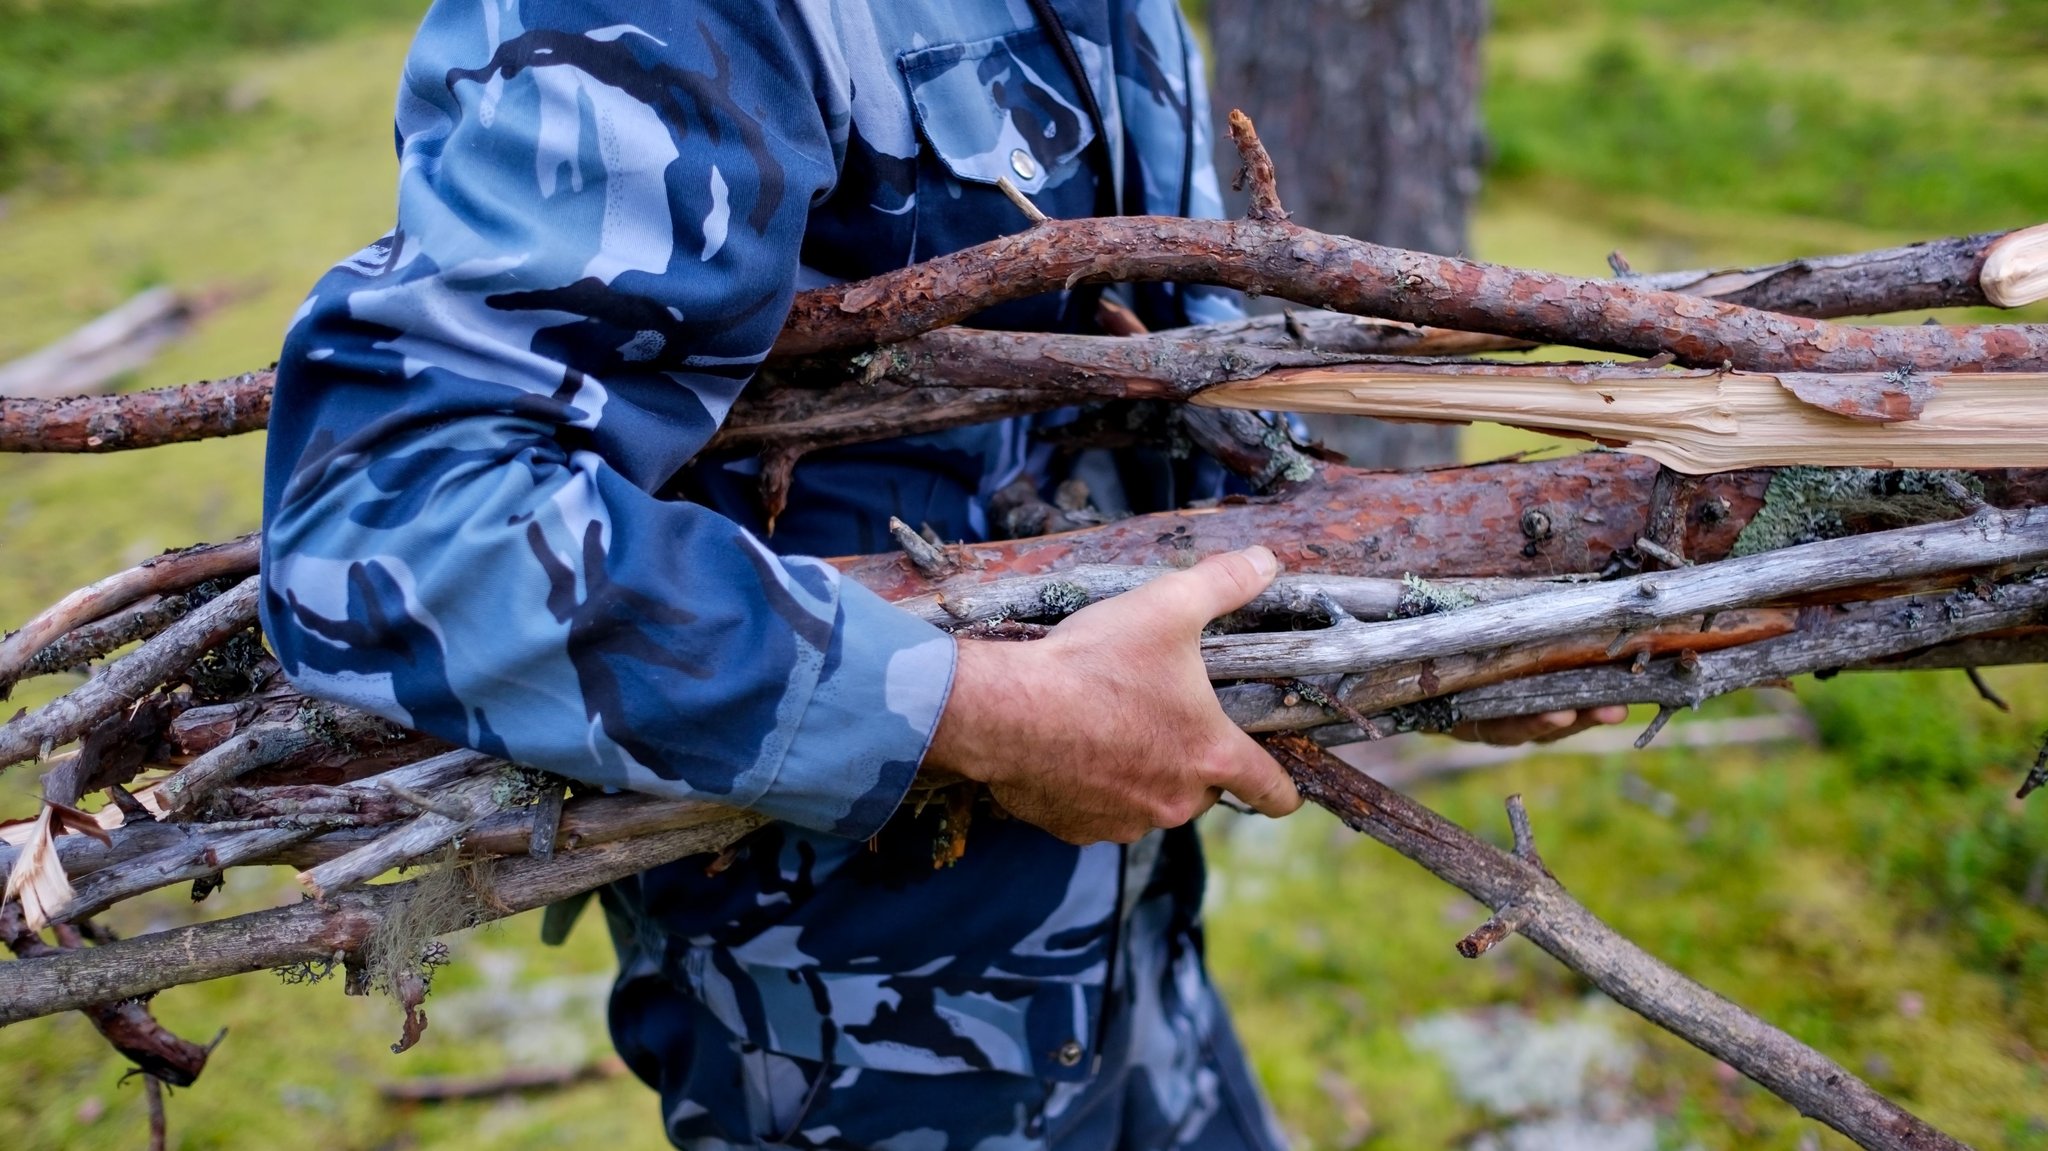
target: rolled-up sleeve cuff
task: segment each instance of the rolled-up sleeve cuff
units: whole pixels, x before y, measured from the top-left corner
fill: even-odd
[[[957,657],[955,642],[944,632],[886,602],[866,588],[848,581],[841,583],[838,618],[819,679],[794,730],[773,784],[750,806],[774,818],[852,838],[867,838],[877,833],[905,796],[935,731],[952,686]]]

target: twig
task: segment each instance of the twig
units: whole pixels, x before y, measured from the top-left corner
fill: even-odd
[[[105,618],[75,629],[53,641],[26,661],[19,678],[26,679],[78,669],[131,643],[150,638],[198,606],[207,596],[207,587],[203,585],[193,591],[150,598],[120,610]]]
[[[1232,141],[1240,154],[1240,167],[1233,180],[1233,190],[1245,190],[1248,184],[1250,203],[1247,215],[1250,220],[1276,222],[1287,220],[1289,214],[1282,206],[1277,191],[1274,166],[1269,154],[1259,139],[1251,119],[1241,110],[1233,109],[1228,118],[1228,128]]]
[[[996,182],[997,187],[1029,221],[1034,226],[1048,222],[1049,218],[1012,182],[1006,177],[999,176]]]
[[[892,516],[887,527],[891,537],[915,566],[930,579],[939,580],[955,573],[959,566],[949,559],[941,548],[931,543],[899,518]]]
[[[164,1087],[156,1075],[144,1074],[142,1078],[149,1119],[149,1151],[167,1151],[167,1120],[164,1097]]]
[[[37,756],[47,747],[64,744],[133,704],[157,686],[185,672],[196,659],[208,649],[255,622],[259,591],[257,578],[252,576],[175,624],[99,676],[34,713],[19,717],[0,727],[0,768]]]
[[[2017,798],[2023,800],[2043,786],[2048,784],[2048,734],[2044,734],[2033,764],[2016,793]]]
[[[1618,934],[1572,898],[1537,860],[1495,849],[1429,809],[1351,769],[1312,742],[1297,736],[1276,736],[1265,741],[1308,799],[1331,811],[1349,827],[1377,839],[1488,906],[1502,917],[1502,926],[1467,937],[1477,953],[1491,936],[1505,937],[1507,923],[1623,1005],[1738,1070],[1796,1107],[1872,1151],[1964,1151],[1960,1144],[1893,1103],[1833,1061],[1675,971]],[[1534,855],[1524,822],[1516,829],[1518,844]]]
[[[0,966],[0,1026],[39,1016],[142,996],[173,986],[298,963],[322,962],[361,950],[384,920],[413,896],[420,879],[354,889],[332,896],[324,907],[312,901],[129,938],[87,951],[50,954]],[[688,855],[717,850],[764,822],[746,813],[729,812],[715,822],[591,847],[558,851],[551,861],[512,859],[495,865],[491,878],[492,904],[473,898],[456,910],[448,930],[544,905]]]
[[[201,545],[161,555],[72,592],[0,641],[0,698],[4,698],[34,655],[63,635],[151,595],[182,591],[213,579],[244,576],[256,570],[259,550],[259,537],[253,533],[226,543]]]
[[[1640,735],[1635,740],[1633,745],[1636,750],[1647,749],[1680,709],[1670,705],[1660,705],[1656,714]]]
[[[2012,713],[2012,706],[1990,686],[1981,673],[1980,669],[1973,667],[1966,667],[1964,671],[1970,682],[1982,699],[2002,712]]]
[[[1693,566],[1691,562],[1668,548],[1645,537],[1637,539],[1635,547],[1640,551],[1656,559],[1670,569],[1675,569]]]
[[[513,1069],[496,1075],[477,1077],[445,1076],[424,1076],[380,1084],[378,1089],[381,1097],[389,1103],[420,1104],[472,1100],[564,1088],[587,1082],[615,1078],[625,1074],[627,1069],[623,1061],[614,1056],[566,1068]]]

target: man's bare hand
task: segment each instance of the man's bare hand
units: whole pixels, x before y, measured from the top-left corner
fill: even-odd
[[[1256,548],[1214,557],[1077,612],[1037,642],[1021,643],[961,641],[954,685],[925,763],[985,783],[1005,809],[1071,843],[1132,842],[1154,828],[1179,826],[1201,814],[1226,790],[1261,812],[1280,817],[1299,808],[1301,799],[1284,771],[1221,711],[1200,658],[1200,633],[1208,622],[1245,604],[1272,583],[1279,566],[1269,550]]]

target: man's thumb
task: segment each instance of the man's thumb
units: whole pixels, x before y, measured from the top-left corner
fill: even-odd
[[[1177,608],[1204,623],[1244,606],[1269,586],[1279,573],[1279,564],[1272,552],[1262,545],[1239,551],[1210,556],[1189,569],[1160,578],[1144,589],[1171,601]]]

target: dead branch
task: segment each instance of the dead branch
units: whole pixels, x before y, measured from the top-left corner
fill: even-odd
[[[1145,281],[1210,283],[1338,311],[1646,357],[1670,351],[1682,365],[1761,371],[2037,371],[2048,367],[2048,328],[2022,325],[1967,327],[1856,327],[1765,312],[1615,281],[1588,280],[1406,251],[1315,233],[1283,221],[1196,221],[1162,216],[1057,221],[858,283],[813,290],[798,300],[775,350],[786,356],[879,346],[951,324],[996,303],[1087,284]]]
[[[570,1067],[558,1068],[519,1068],[488,1076],[421,1076],[381,1084],[379,1095],[389,1103],[417,1104],[472,1100],[566,1088],[583,1083],[621,1077],[628,1071],[624,1062],[615,1055]]]
[[[111,396],[55,398],[0,398],[0,451],[31,451],[93,453],[117,451],[241,434],[267,427],[275,373],[263,369],[220,380]]]
[[[1549,592],[1538,600],[1477,606],[1457,613],[1455,642],[1445,642],[1450,621],[1434,618],[1369,624],[1347,621],[1321,631],[1256,633],[1205,639],[1204,659],[1214,679],[1358,673],[1415,658],[1452,656],[1521,643],[1536,643],[1604,629],[1632,631],[1672,620],[1774,601],[1784,597],[1922,577],[2038,563],[2048,559],[2048,507],[2008,513],[1990,512],[1962,520],[1816,543],[1679,571],[1657,573]]]
[[[161,286],[145,290],[57,341],[16,360],[0,365],[0,396],[53,397],[105,390],[119,377],[148,363],[159,351],[188,332],[202,305],[169,287]]]
[[[1653,704],[1672,711],[1694,708],[1709,699],[1751,687],[1780,683],[1801,675],[1839,671],[1950,668],[2048,662],[2048,587],[2031,581],[2002,586],[1990,599],[1966,595],[1887,601],[1844,613],[1808,614],[1805,627],[1778,637],[1710,652],[1692,648],[1625,664],[1589,665],[1495,682],[1403,706],[1391,703],[1407,694],[1398,688],[1376,699],[1370,681],[1341,687],[1334,694],[1351,701],[1384,731],[1447,730],[1459,723],[1619,704]],[[1270,730],[1305,727],[1295,709],[1282,710],[1283,695],[1267,685],[1243,683],[1220,691],[1227,712],[1242,725],[1258,724]],[[1365,738],[1356,728],[1334,725],[1315,729],[1315,739],[1332,746]],[[2018,628],[2025,634],[1996,636]]]
[[[2048,287],[2028,280],[2048,264],[2043,248],[2048,242],[2048,225],[2025,229],[1929,241],[1864,253],[1803,258],[1767,266],[1625,275],[1624,279],[1643,287],[1711,297],[1747,307],[1823,319],[1958,307],[2014,307],[2040,299]]]
[[[1518,850],[1512,854],[1494,848],[1424,806],[1376,782],[1300,736],[1274,736],[1265,743],[1294,778],[1304,797],[1331,811],[1350,828],[1375,838],[1486,905],[1498,917],[1491,935],[1516,930],[1624,1006],[1733,1067],[1799,1109],[1872,1151],[1964,1151],[1960,1144],[1894,1104],[1832,1060],[1670,968],[1624,938],[1572,898],[1535,856],[1523,821],[1517,824]]]
[[[4,699],[13,683],[21,678],[31,658],[64,634],[103,618],[146,597],[186,590],[216,578],[241,577],[256,571],[260,542],[259,535],[252,533],[226,543],[200,545],[166,553],[73,592],[0,640],[0,699]]]
[[[131,997],[122,997],[76,1005],[114,1049],[146,1073],[181,1086],[193,1083],[204,1068],[213,1047],[189,1042],[163,1028],[154,1018],[145,1002]],[[74,934],[59,945],[52,945],[25,924],[19,903],[0,904],[0,938],[17,958],[16,965],[85,954],[82,940]]]
[[[36,712],[0,725],[0,765],[9,765],[33,758],[67,742],[140,700],[151,690],[183,672],[207,650],[255,623],[259,588],[253,575],[184,618],[100,675]]]
[[[325,964],[361,951],[386,917],[399,911],[418,889],[419,879],[345,891],[320,904],[312,901],[134,937],[83,951],[46,955],[0,966],[0,1026],[39,1016],[144,996],[172,986],[296,964]],[[692,854],[718,850],[763,822],[743,814],[703,825],[558,852],[550,860],[509,859],[492,867],[489,902],[472,896],[440,927],[439,934],[535,908]]]

